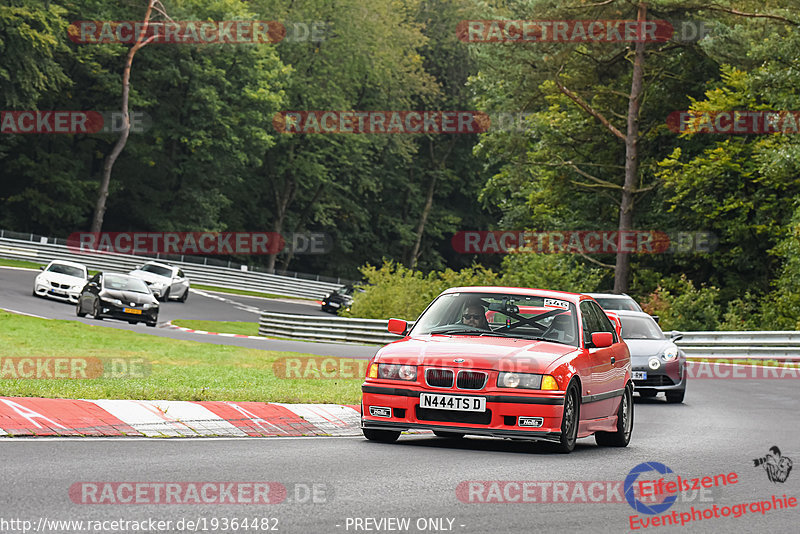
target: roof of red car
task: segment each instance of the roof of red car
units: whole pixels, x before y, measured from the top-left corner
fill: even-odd
[[[533,293],[537,295],[549,298],[556,298],[570,301],[575,303],[579,302],[580,298],[584,294],[551,290],[547,290],[532,288],[508,287],[498,286],[468,286],[464,287],[455,287],[447,289],[443,293],[450,293],[457,292],[472,293],[495,292],[519,295],[527,295]]]

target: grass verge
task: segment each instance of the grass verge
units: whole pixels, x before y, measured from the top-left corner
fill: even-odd
[[[28,261],[20,260],[8,259],[0,258],[0,266],[13,267],[38,270],[40,266],[47,264],[42,264]]]
[[[361,378],[331,379],[284,379],[276,377],[273,366],[281,367],[286,358],[301,359],[321,357],[302,353],[267,351],[162,338],[145,334],[70,321],[38,319],[0,311],[0,345],[3,349],[0,359],[0,396],[13,396],[96,399],[101,398],[124,399],[206,400],[359,404]],[[20,358],[42,359],[51,358],[72,358],[99,359],[109,371],[114,359],[143,360],[143,377],[76,379],[50,379],[18,378],[20,372],[31,368],[22,366]]]

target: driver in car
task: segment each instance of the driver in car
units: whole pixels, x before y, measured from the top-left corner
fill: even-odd
[[[484,307],[478,304],[470,304],[465,310],[462,316],[462,323],[466,326],[488,330],[490,329],[486,317]]]

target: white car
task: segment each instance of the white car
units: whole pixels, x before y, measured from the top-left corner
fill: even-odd
[[[48,297],[77,304],[81,291],[87,282],[88,276],[87,266],[78,263],[62,260],[54,260],[45,267],[41,267],[42,272],[36,276],[33,289],[33,296]]]
[[[129,272],[129,275],[142,280],[146,283],[153,294],[158,300],[165,301],[169,299],[175,299],[181,302],[185,302],[187,300],[190,287],[190,281],[179,268],[167,264],[151,261],[139,266],[134,270]]]

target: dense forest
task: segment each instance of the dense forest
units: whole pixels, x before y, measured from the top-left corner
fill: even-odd
[[[284,234],[319,232],[328,235],[333,247],[325,254],[225,258],[276,268],[369,280],[418,299],[452,283],[509,283],[568,290],[629,292],[662,318],[662,326],[692,329],[800,329],[800,133],[791,113],[776,128],[721,128],[715,117],[728,112],[797,112],[800,108],[800,2],[796,0],[649,0],[309,0],[4,0],[0,8],[0,108],[5,114],[27,110],[120,111],[130,58],[128,109],[147,118],[145,128],[132,128],[112,167],[109,163],[122,132],[15,134],[4,121],[0,141],[0,228],[60,237],[93,228],[105,169],[111,176],[101,218],[101,231],[266,231]],[[673,245],[656,253],[494,253],[474,253],[454,245],[459,231],[541,232],[648,231],[671,237]],[[478,133],[290,132],[276,120],[283,112],[474,111],[490,119]],[[80,42],[78,21],[144,21],[273,21],[280,38],[253,43]],[[609,21],[654,21],[656,38],[644,39],[611,32]],[[594,26],[573,21],[601,21],[607,38],[584,37]],[[707,117],[717,130],[689,120],[677,129],[674,117]],[[519,21],[540,21],[538,28],[564,30],[546,37]]]

